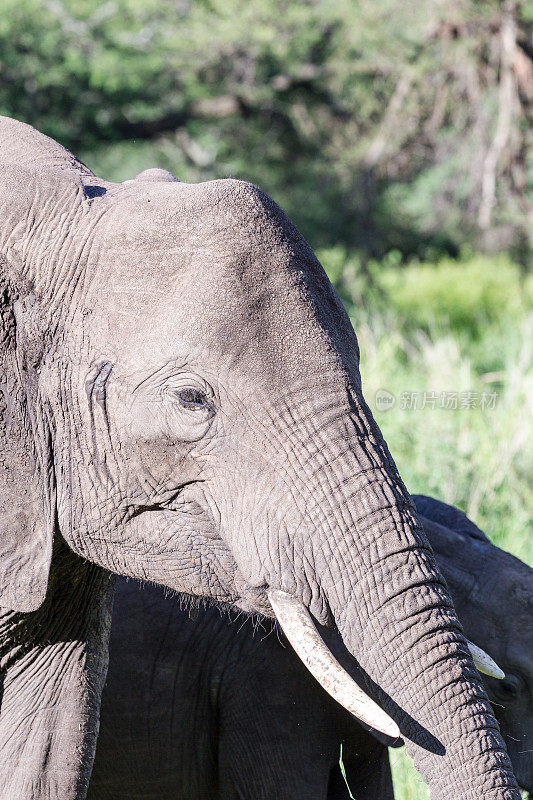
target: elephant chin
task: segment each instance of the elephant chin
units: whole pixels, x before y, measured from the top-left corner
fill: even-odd
[[[296,653],[311,673],[328,693],[348,711],[362,722],[393,740],[400,738],[400,730],[396,722],[363,691],[338,662],[326,646],[316,628],[311,615],[303,603],[286,592],[272,589],[268,591],[269,602],[280,625]],[[469,641],[468,643],[475,665],[479,671],[501,680],[505,675],[491,657],[480,648]]]

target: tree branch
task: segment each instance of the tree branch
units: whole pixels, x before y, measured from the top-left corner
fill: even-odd
[[[498,116],[494,138],[488,150],[484,161],[481,185],[481,196],[478,214],[478,226],[485,231],[490,227],[492,215],[496,200],[496,180],[499,162],[509,139],[511,128],[514,91],[513,68],[513,58],[516,45],[516,38],[517,34],[515,16],[516,7],[514,2],[507,0],[502,4],[502,13],[500,33],[500,78],[498,94]]]

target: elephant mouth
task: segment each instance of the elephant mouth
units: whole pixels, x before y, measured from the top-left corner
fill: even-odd
[[[316,628],[310,613],[302,602],[286,592],[275,589],[269,589],[267,595],[274,614],[286,636],[298,656],[328,694],[360,721],[394,741],[402,735],[397,724],[352,678],[338,662],[325,644]],[[500,680],[505,676],[503,672],[487,653],[477,646],[466,640],[477,670]]]
[[[250,586],[236,567],[233,579],[233,586],[238,598],[231,601],[232,605],[249,614],[259,614],[266,617],[272,617],[272,608],[268,598],[266,587],[255,588]]]
[[[400,737],[400,730],[396,722],[361,689],[338,662],[322,640],[312,620],[310,613],[301,602],[285,592],[278,590],[269,590],[268,596],[276,617],[289,641],[307,668],[329,694],[347,710],[361,721],[393,740]]]

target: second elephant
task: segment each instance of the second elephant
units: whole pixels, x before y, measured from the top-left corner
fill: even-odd
[[[324,693],[269,623],[248,619],[231,621],[215,607],[201,609],[195,621],[180,606],[180,598],[166,597],[159,588],[123,582],[118,585],[112,631],[110,671],[103,697],[100,737],[88,800],[345,800],[349,795],[338,765],[341,742],[350,789],[357,800],[391,800],[393,794],[387,749]],[[507,672],[503,682],[483,676],[506,740],[519,783],[530,792],[533,787],[533,637],[529,622],[533,597],[533,570],[493,545],[462,512],[430,498],[414,496],[423,525],[451,591],[467,635],[490,652]],[[332,629],[321,630],[329,646],[350,672],[357,676],[357,663],[346,651]]]

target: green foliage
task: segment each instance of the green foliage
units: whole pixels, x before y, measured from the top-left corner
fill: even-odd
[[[339,763],[340,771],[347,789],[350,800],[356,800],[353,795],[349,786],[349,785],[343,760],[343,747],[341,742],[340,748]]]
[[[379,3],[317,0],[106,0],[0,0],[0,112],[26,120],[83,154],[90,165],[112,179],[122,179],[147,166],[162,164],[187,181],[232,175],[250,179],[275,196],[316,247],[340,244],[367,257],[381,257],[393,248],[425,258],[445,252],[456,254],[466,242],[491,250],[511,249],[524,264],[530,258],[527,145],[530,140],[533,68],[526,44],[532,27],[530,3],[506,4],[468,0],[449,7],[439,1],[383,0]],[[511,29],[513,54],[504,52],[504,30]],[[512,61],[515,76],[504,85]],[[151,141],[150,157],[143,141]],[[494,158],[495,187],[491,179]]]
[[[375,278],[391,302],[398,317],[411,328],[421,328],[428,331],[447,324],[457,331],[463,330],[473,337],[478,337],[486,332],[487,327],[505,318],[514,319],[521,315],[533,299],[533,282],[529,279],[524,279],[519,268],[505,255],[491,258],[478,256],[458,261],[449,259],[441,260],[438,265],[413,263],[401,269],[376,270]]]
[[[506,259],[475,256],[460,263],[445,260],[437,264],[412,264],[402,270],[389,265],[373,265],[374,284],[368,293],[372,303],[362,304],[365,282],[352,258],[343,265],[333,260],[332,279],[344,281],[342,287],[359,340],[364,393],[410,491],[430,494],[462,508],[483,528],[494,542],[533,564],[533,533],[530,520],[533,497],[529,477],[533,472],[533,462],[526,444],[533,434],[533,319],[531,315],[531,288],[529,279],[524,280],[518,268]],[[375,404],[378,390],[386,390],[396,398],[393,408],[381,409]],[[347,271],[353,278],[354,292],[350,292],[344,277]]]
[[[406,751],[405,747],[394,749],[389,749],[389,758],[392,770],[394,791],[396,800],[430,800],[430,795],[428,789],[420,775],[414,767],[412,760]]]
[[[509,328],[501,327],[499,339],[495,334],[492,341],[500,345],[498,371],[485,373],[483,362],[475,361],[453,329],[434,338],[422,332],[400,332],[388,322],[375,320],[358,328],[359,340],[363,356],[361,367],[365,393],[406,484],[411,491],[429,494],[460,507],[480,525],[494,542],[533,564],[533,533],[530,519],[533,502],[530,480],[533,464],[526,446],[532,435],[531,399],[533,395],[533,372],[531,363],[532,319],[517,320],[519,333],[510,346],[505,341]],[[376,407],[376,394],[382,388],[393,394],[396,400],[394,407],[386,411]],[[444,407],[452,392],[456,393],[457,408]]]
[[[533,276],[526,274],[506,253],[490,257],[465,253],[459,260],[446,257],[432,263],[413,260],[403,266],[401,253],[392,250],[380,261],[370,261],[364,268],[360,257],[340,246],[318,250],[318,255],[333,283],[355,321],[365,320],[368,310],[377,310],[397,327],[413,332],[420,330],[436,336],[450,328],[480,355],[486,349],[495,351],[490,340],[496,327],[518,320],[533,304]]]

